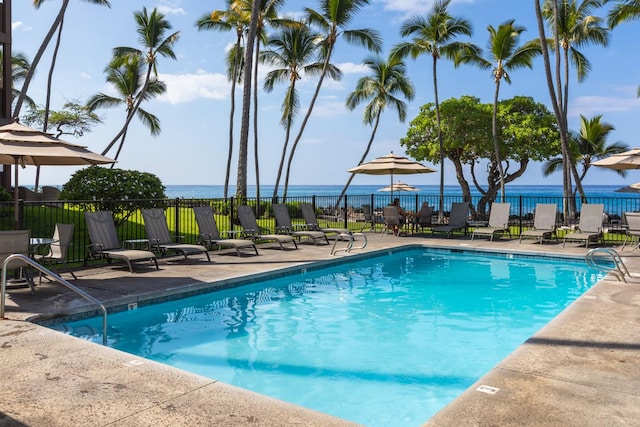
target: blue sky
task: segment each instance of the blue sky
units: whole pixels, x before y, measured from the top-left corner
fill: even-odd
[[[224,184],[228,139],[229,85],[224,74],[224,53],[234,42],[235,34],[196,30],[194,23],[206,12],[224,8],[225,0],[198,1],[176,0],[143,1],[137,0],[113,0],[111,9],[75,0],[69,5],[55,74],[52,107],[58,110],[66,100],[84,101],[97,92],[111,93],[102,73],[115,46],[139,46],[133,16],[135,11],[157,7],[182,36],[175,46],[177,60],[160,58],[158,70],[168,89],[167,94],[143,106],[161,119],[162,133],[154,138],[138,120],[133,122],[117,167],[145,171],[158,175],[164,184]],[[350,112],[344,106],[345,99],[365,71],[360,63],[368,53],[339,40],[332,62],[344,72],[343,80],[324,85],[296,155],[289,184],[343,184],[348,178],[347,169],[357,165],[371,133],[371,128],[362,124],[362,107]],[[578,129],[580,113],[589,117],[599,114],[616,128],[609,142],[620,141],[632,147],[640,145],[637,140],[640,104],[636,94],[640,79],[640,50],[637,46],[640,22],[622,24],[612,32],[609,47],[587,47],[582,50],[591,61],[593,69],[585,81],[579,85],[572,74],[570,101],[570,129]],[[487,25],[497,26],[509,18],[526,27],[521,42],[538,37],[533,2],[520,0],[453,0],[449,12],[473,22],[473,42],[485,49],[488,38]],[[408,121],[403,124],[398,122],[396,113],[390,110],[384,114],[369,158],[393,152],[405,154],[399,142],[421,105],[434,101],[430,57],[407,61],[408,74],[416,87],[416,97],[408,106]],[[383,56],[400,40],[399,29],[403,21],[411,15],[429,13],[431,0],[371,0],[370,6],[362,10],[349,27],[353,29],[368,27],[377,29],[384,39]],[[261,184],[274,184],[285,131],[279,126],[280,108],[285,88],[284,84],[269,94],[261,92],[259,103]],[[13,49],[32,59],[57,12],[61,1],[48,1],[37,11],[29,1],[13,0]],[[478,96],[483,102],[492,102],[494,84],[489,72],[466,66],[456,69],[445,59],[438,66],[440,100],[466,95]],[[516,70],[511,74],[512,84],[501,84],[500,98],[525,95],[549,105],[541,60],[531,69]],[[105,122],[80,139],[66,138],[100,153],[124,123],[125,111],[112,109],[99,112]],[[585,182],[589,184],[622,184],[640,181],[640,174],[632,171],[623,179],[608,170],[592,168]],[[29,95],[40,104],[44,104],[50,49],[40,65],[39,71],[29,90]],[[560,176],[542,177],[540,164],[532,163],[516,184],[561,184]],[[77,168],[43,166],[40,179],[42,184],[63,184]],[[301,112],[295,126],[296,132],[316,83],[312,78],[300,82]],[[403,181],[415,185],[438,185],[439,173],[403,177]],[[289,0],[282,11],[298,15],[304,6],[317,8],[319,3]],[[357,176],[353,184],[386,184],[384,177]],[[457,185],[451,162],[445,161],[445,185]],[[34,167],[21,170],[21,184],[33,184]],[[255,183],[252,160],[249,164],[249,184]],[[235,155],[231,182],[235,184]]]

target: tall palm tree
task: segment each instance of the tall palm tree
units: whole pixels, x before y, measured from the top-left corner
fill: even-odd
[[[574,160],[582,166],[579,176],[581,182],[584,179],[593,161],[629,150],[629,145],[619,142],[611,144],[606,143],[611,132],[615,130],[614,126],[606,122],[602,122],[602,115],[597,115],[589,119],[582,115],[580,117],[580,132],[572,134],[571,143],[571,147],[574,152]],[[543,172],[544,176],[548,176],[555,172],[562,170],[563,157],[550,159],[543,164]],[[616,171],[621,176],[625,176],[625,171]]]
[[[401,97],[411,101],[414,97],[415,91],[413,85],[406,75],[406,66],[398,56],[391,54],[386,61],[380,58],[367,58],[363,63],[371,71],[370,75],[362,77],[358,80],[355,90],[348,95],[346,105],[349,110],[353,110],[363,102],[369,101],[363,112],[363,123],[373,126],[370,138],[358,165],[364,163],[369,152],[376,135],[382,113],[388,107],[397,111],[399,121],[403,123],[406,119],[406,111],[407,107]],[[336,205],[339,205],[355,175],[351,174],[340,195]]]
[[[44,39],[35,55],[30,68],[24,80],[20,94],[14,105],[13,117],[19,117],[20,112],[26,96],[27,96],[29,86],[35,73],[36,69],[54,34],[60,27],[65,15],[70,0],[63,0],[59,11]],[[110,7],[110,4],[108,0],[84,0],[90,3]],[[36,9],[39,9],[40,7],[46,0],[33,0],[33,4]],[[60,41],[58,38],[58,45]]]
[[[158,56],[176,59],[173,47],[179,37],[179,32],[175,32],[165,37],[166,32],[172,28],[170,23],[165,19],[164,15],[155,9],[149,14],[145,6],[141,11],[135,12],[134,16],[137,26],[136,30],[144,50],[130,47],[117,47],[113,49],[114,59],[114,65],[118,66],[118,61],[128,62],[130,56],[142,58],[147,67],[146,73],[140,93],[128,114],[123,127],[103,151],[101,155],[105,155],[126,132],[133,117],[137,112],[142,102],[147,99],[145,93],[152,81],[157,81],[157,68]]]
[[[250,72],[245,72],[243,76],[243,90],[242,117],[239,147],[236,188],[236,198],[242,203],[246,202],[247,192],[247,160],[250,117],[252,76]],[[260,6],[256,1],[252,5],[249,25],[246,38],[246,46],[244,60],[244,65],[246,70],[251,70],[253,66],[254,52],[254,45],[257,32],[259,18]]]
[[[500,154],[500,146],[497,122],[497,116],[500,84],[503,79],[507,83],[511,84],[510,70],[526,67],[532,68],[533,60],[540,52],[540,40],[531,40],[518,47],[519,37],[526,29],[522,26],[516,25],[514,20],[509,20],[499,25],[497,29],[490,25],[487,29],[489,33],[489,56],[485,58],[469,50],[464,51],[456,60],[457,63],[469,63],[477,65],[480,69],[491,69],[495,85],[492,121],[492,131],[495,159],[499,174],[502,202],[506,199],[504,176],[504,170]]]
[[[282,115],[280,123],[285,129],[285,137],[276,179],[276,183],[280,180],[284,166],[290,137],[291,128],[295,117],[299,110],[299,97],[296,84],[304,75],[319,75],[323,69],[323,63],[316,60],[317,54],[317,46],[316,42],[318,34],[313,32],[306,25],[300,25],[284,28],[268,41],[267,45],[269,49],[263,52],[260,59],[275,68],[266,75],[264,82],[264,88],[265,92],[271,92],[277,83],[288,81],[289,83],[282,106]],[[335,67],[331,66],[328,71],[336,77],[341,72]]]
[[[15,87],[21,82],[23,82],[27,75],[31,66],[29,61],[25,54],[20,52],[17,53],[13,52],[11,60],[11,74],[12,86],[11,90],[13,103],[15,103],[21,92]],[[28,96],[25,96],[24,100],[28,105],[29,108],[33,109],[37,108],[37,106],[33,99]],[[0,51],[0,61],[2,61],[3,54]]]
[[[296,137],[290,152],[288,160],[283,197],[286,197],[292,161],[298,144],[302,136],[317,99],[325,77],[328,73],[331,59],[337,41],[340,36],[350,43],[365,47],[371,52],[378,53],[381,49],[381,38],[377,31],[367,28],[350,30],[345,28],[362,8],[369,4],[369,0],[320,0],[320,7],[318,11],[308,8],[304,8],[310,25],[318,27],[323,34],[321,42],[321,56],[323,60],[323,69]],[[277,194],[279,184],[277,181],[273,193]]]
[[[88,100],[86,105],[89,112],[93,112],[98,109],[105,108],[120,107],[124,105],[127,118],[134,114],[149,128],[152,135],[158,135],[160,131],[160,124],[158,118],[140,107],[140,101],[149,100],[166,92],[165,84],[153,77],[147,83],[144,92],[146,65],[141,55],[129,55],[124,62],[121,58],[117,58],[104,70],[107,76],[106,80],[112,85],[120,97],[116,97],[101,93],[94,95]],[[114,159],[117,160],[123,146],[126,136],[126,131],[121,134],[118,150]],[[133,112],[137,104],[138,108]]]
[[[640,20],[640,0],[618,0],[618,2],[610,9],[607,20],[610,28],[614,28],[623,22],[630,21]],[[640,97],[640,85],[637,91],[637,96]]]
[[[467,20],[451,16],[447,10],[451,0],[436,0],[433,5],[432,11],[425,17],[415,16],[408,19],[401,25],[401,36],[406,37],[413,36],[411,41],[401,42],[392,50],[392,54],[403,58],[410,55],[414,59],[424,54],[432,55],[432,68],[434,95],[440,154],[439,220],[442,221],[444,201],[444,146],[442,133],[438,91],[437,68],[437,62],[442,56],[453,60],[465,50],[469,50],[475,54],[479,54],[479,49],[471,43],[455,41],[458,36],[472,36],[472,24]]]
[[[229,51],[227,59],[227,77],[231,82],[230,106],[229,121],[229,133],[228,152],[223,196],[224,195],[225,200],[228,196],[228,190],[233,153],[234,135],[235,97],[236,85],[241,77],[242,72],[243,54],[242,43],[245,32],[248,26],[250,17],[248,13],[240,8],[238,3],[231,0],[227,0],[227,10],[215,10],[202,16],[196,23],[198,30],[235,31],[236,35],[236,41],[233,49]]]

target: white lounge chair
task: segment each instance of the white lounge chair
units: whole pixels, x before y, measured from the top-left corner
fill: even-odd
[[[222,238],[219,231],[211,206],[202,206],[198,207],[193,207],[195,217],[199,230],[199,239],[202,244],[209,247],[230,248],[234,248],[237,254],[241,256],[241,249],[252,249],[258,256],[258,251],[254,242],[246,239]]]
[[[538,203],[535,208],[533,229],[523,231],[520,235],[519,243],[521,243],[523,238],[530,238],[537,239],[541,245],[545,239],[549,239],[556,234],[556,228],[557,204],[546,204]]]
[[[468,210],[468,202],[454,202],[452,205],[448,223],[446,224],[432,225],[432,233],[446,233],[448,239],[453,231],[465,231],[467,226]]]
[[[174,242],[169,231],[166,217],[162,209],[157,208],[155,209],[143,209],[142,214],[145,228],[149,242],[150,247],[155,249],[164,255],[169,251],[174,252],[183,256],[188,263],[190,255],[195,255],[204,254],[209,262],[211,261],[207,248],[201,245],[188,244],[178,243]]]
[[[291,243],[297,249],[297,244],[292,236],[283,234],[271,234],[269,233],[263,234],[263,229],[258,226],[254,213],[251,207],[247,205],[238,206],[238,216],[242,226],[244,236],[252,240],[262,240],[274,242],[278,244],[283,251],[285,249],[284,244]]]
[[[49,249],[47,253],[43,255],[37,255],[35,260],[44,265],[48,263],[60,262],[72,276],[75,280],[77,277],[68,265],[66,261],[67,260],[68,250],[72,242],[73,234],[75,228],[74,224],[68,224],[56,223],[53,235],[54,242],[49,245]]]
[[[640,212],[624,212],[624,220],[626,227],[626,234],[625,239],[621,248],[623,250],[628,242],[630,243],[637,242],[633,249],[640,247]]]
[[[329,243],[328,239],[325,233],[321,231],[307,230],[305,224],[303,229],[294,227],[287,209],[286,205],[282,204],[273,204],[272,206],[277,225],[277,232],[290,235],[297,238],[299,240],[304,237],[310,240],[316,245],[319,241]]]
[[[10,256],[14,254],[29,256],[30,230],[12,230],[8,231],[0,231],[0,274],[2,271],[2,266],[5,260]],[[34,289],[33,278],[29,271],[27,263],[19,259],[14,259],[7,264],[7,270],[21,270],[22,276],[20,286],[26,283],[34,294]]]
[[[489,236],[489,240],[492,241],[495,235],[500,235],[507,234],[511,237],[510,229],[508,224],[510,212],[510,203],[499,203],[495,202],[491,205],[488,225],[485,227],[479,227],[473,230],[471,241],[477,236]]]
[[[108,211],[100,211],[96,212],[85,212],[85,219],[91,243],[85,262],[90,258],[100,258],[105,259],[109,262],[113,259],[119,259],[125,261],[129,269],[133,274],[133,268],[132,263],[135,261],[150,261],[155,264],[156,269],[159,269],[156,257],[153,252],[143,250],[123,249],[120,244],[113,219],[112,213]]]
[[[566,241],[574,241],[585,242],[585,248],[588,248],[589,244],[595,241],[596,243],[602,239],[603,235],[602,227],[604,208],[604,204],[583,204],[580,215],[579,223],[576,231],[568,233],[564,236],[563,243],[564,248]]]

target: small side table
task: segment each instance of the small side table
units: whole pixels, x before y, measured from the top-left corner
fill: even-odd
[[[130,249],[135,249],[139,247],[144,250],[148,250],[149,246],[149,240],[147,239],[130,239],[124,241],[124,247]]]

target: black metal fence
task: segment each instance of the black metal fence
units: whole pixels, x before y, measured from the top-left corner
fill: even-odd
[[[157,200],[77,201],[33,202],[20,200],[18,207],[20,229],[31,229],[31,237],[51,237],[56,223],[70,223],[75,225],[74,240],[69,252],[69,261],[74,262],[84,260],[90,243],[84,220],[84,211],[107,210],[119,212],[121,206],[151,206],[165,208],[170,231],[187,243],[197,242],[198,230],[191,207],[208,205],[213,207],[218,227],[221,231],[240,229],[237,219],[237,202],[234,198],[224,199],[191,199],[177,198]],[[316,215],[325,227],[343,227],[358,231],[380,220],[382,208],[390,203],[390,195],[349,195],[339,200],[339,196],[320,196],[288,197],[286,202],[293,224],[304,224],[299,206],[303,203],[310,203],[315,207]],[[636,197],[596,197],[588,199],[588,203],[602,203],[606,207],[603,222],[607,242],[620,243],[624,238],[624,229],[620,226],[624,212],[640,210],[640,199]],[[563,197],[511,196],[504,201],[511,203],[510,222],[517,235],[532,224],[536,203],[556,203],[560,212],[565,204]],[[121,243],[145,239],[146,235],[140,210],[134,209],[114,215]],[[417,212],[425,201],[434,208],[434,220],[438,217],[439,195],[418,195],[396,194],[405,210]],[[245,202],[253,207],[260,226],[273,231],[275,226],[271,207],[271,203],[283,201],[261,198],[259,205],[254,197]],[[14,230],[14,202],[0,202],[0,230]],[[477,209],[482,199],[478,196],[470,199],[470,221],[486,220],[489,206]],[[462,196],[444,195],[443,216],[447,216],[452,203],[463,201]],[[557,226],[576,224],[578,218],[567,218],[559,213]],[[579,200],[576,204],[577,217],[581,206]]]

